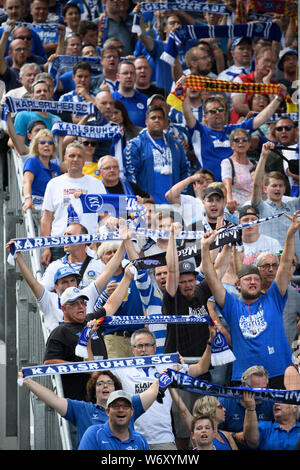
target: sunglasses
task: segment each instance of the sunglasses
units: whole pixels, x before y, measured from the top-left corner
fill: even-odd
[[[43,141],[39,141],[39,144],[43,145],[47,144],[50,145],[54,145],[54,142],[52,141],[47,141],[41,140]]]
[[[281,126],[275,127],[275,130],[281,132],[284,130],[289,131],[294,128],[292,127],[294,126],[288,125],[286,126]]]
[[[81,143],[85,146],[89,146],[96,147],[96,142],[86,141],[84,141]]]
[[[211,109],[206,111],[207,113],[216,114],[218,110],[218,112],[222,112],[226,109],[224,107],[220,106],[221,107],[213,108]]]
[[[242,142],[248,142],[248,138],[246,137],[242,137],[244,138],[235,138],[234,137],[233,142],[237,143]]]
[[[30,36],[20,36],[14,39],[28,40],[31,40],[33,38]]]

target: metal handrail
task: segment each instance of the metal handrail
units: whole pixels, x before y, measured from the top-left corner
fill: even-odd
[[[72,450],[72,446],[69,423],[56,412],[61,440],[63,450]],[[16,155],[14,151],[11,151],[17,178],[19,191],[21,200],[23,199],[22,195],[23,179],[23,164],[21,158]],[[42,269],[39,252],[38,250],[31,250],[30,255],[31,269],[37,280],[41,280],[42,276]],[[29,209],[24,215],[24,221],[28,238],[32,238],[36,237],[36,232],[33,215],[31,209]],[[64,396],[61,378],[59,375],[53,375],[51,379],[53,389],[60,398]],[[49,336],[49,332],[45,326],[44,315],[42,311],[37,306],[39,317],[40,317],[42,332],[45,344]]]

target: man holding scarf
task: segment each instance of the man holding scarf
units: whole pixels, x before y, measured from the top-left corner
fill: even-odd
[[[261,277],[257,266],[243,265],[238,272],[238,279],[237,286],[241,293],[241,301],[228,293],[218,278],[210,257],[209,249],[210,245],[216,238],[216,231],[205,234],[201,241],[202,249],[202,266],[205,277],[222,315],[230,327],[233,350],[236,360],[233,364],[232,382],[238,386],[244,370],[252,365],[262,364],[268,372],[270,379],[270,387],[278,389],[284,389],[283,379],[285,370],[292,362],[292,354],[285,334],[283,322],[283,311],[287,298],[287,293],[295,247],[295,234],[300,228],[299,210],[292,216],[287,216],[291,222],[286,238],[285,245],[275,280],[265,294],[261,296]]]
[[[227,119],[226,114],[226,106],[223,98],[219,95],[212,95],[205,100],[203,107],[203,112],[206,125],[197,121],[193,113],[189,97],[191,89],[187,88],[185,98],[182,106],[183,114],[190,132],[193,146],[196,155],[198,168],[205,168],[212,171],[217,181],[221,181],[221,166],[220,164],[222,160],[231,156],[233,151],[230,146],[229,137],[230,133],[238,127],[246,129],[251,133],[269,120],[269,119],[277,109],[282,101],[282,96],[276,95],[270,103],[258,114],[254,118],[248,119],[238,124],[226,124]],[[186,77],[182,76],[179,82],[184,88]],[[280,84],[281,93],[283,96],[286,92],[284,85]]]

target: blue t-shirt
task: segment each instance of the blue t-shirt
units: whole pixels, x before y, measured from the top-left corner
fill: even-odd
[[[66,414],[64,418],[71,422],[77,429],[78,443],[80,441],[87,428],[94,425],[104,425],[108,421],[108,417],[106,413],[105,408],[94,403],[82,401],[74,400],[67,398],[68,405]],[[134,421],[140,417],[144,412],[140,396],[138,394],[132,396],[132,404],[134,412],[130,422],[130,429],[134,430]]]
[[[130,436],[128,440],[122,441],[111,432],[108,421],[103,425],[95,425],[88,428],[83,437],[77,450],[149,450],[149,446],[144,436],[137,432],[130,430]]]
[[[112,96],[114,100],[118,100],[123,103],[127,110],[131,121],[136,125],[143,128],[145,127],[145,122],[147,107],[147,96],[135,90],[134,96],[130,97],[125,97],[117,91],[113,92]]]
[[[300,439],[300,423],[298,422],[288,431],[282,428],[278,423],[274,422],[275,423],[265,421],[263,422],[259,422],[259,443],[258,450],[296,450],[296,446]]]
[[[47,184],[52,178],[60,175],[61,173],[59,166],[51,162],[49,164],[50,168],[49,169],[45,167],[38,157],[30,157],[25,161],[23,169],[23,175],[27,170],[34,174],[34,179],[32,183],[32,195],[36,195],[42,197],[44,196],[45,191]]]
[[[150,138],[150,143],[152,152],[154,168],[154,189],[152,193],[153,198],[157,204],[167,204],[168,202],[165,197],[165,193],[170,190],[170,176],[172,173],[172,155],[168,146],[167,140],[162,138],[154,139]]]
[[[27,135],[27,126],[30,121],[35,120],[40,120],[44,121],[47,129],[51,130],[54,123],[61,120],[61,118],[51,113],[48,113],[48,117],[41,116],[38,112],[34,111],[22,111],[16,114],[14,124],[16,133],[25,136],[25,144],[29,146],[29,141]]]
[[[228,431],[235,432],[239,432],[243,431],[243,427],[245,414],[245,407],[238,400],[231,398],[227,398],[219,397],[219,401],[222,406],[226,409],[225,421],[220,425],[220,428]],[[264,401],[257,404],[256,407],[256,411],[258,420],[263,421],[274,421],[273,408],[273,401]]]
[[[230,328],[233,348],[233,352],[236,358],[233,364],[232,380],[236,381],[240,381],[243,372],[250,367],[258,364],[264,366],[271,378],[282,375],[287,367],[292,364],[292,354],[285,334],[283,322],[283,312],[287,297],[287,292],[283,298],[274,280],[271,286],[264,295],[260,296],[258,300],[249,305],[230,294],[226,290],[225,304],[224,308],[220,310]]]
[[[226,125],[222,131],[215,131],[197,121],[195,127],[190,130],[193,148],[197,159],[197,165],[198,169],[204,168],[212,171],[217,181],[222,181],[221,174],[221,161],[231,156],[233,152],[229,140],[229,135],[234,129],[239,128],[247,129],[249,132],[253,132],[253,122],[254,118],[250,119],[238,124],[232,124]]]

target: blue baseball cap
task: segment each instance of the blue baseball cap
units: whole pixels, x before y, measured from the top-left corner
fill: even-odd
[[[58,280],[69,275],[73,275],[77,277],[79,279],[80,277],[78,273],[69,265],[61,267],[57,270],[54,276],[54,284],[56,284]]]

